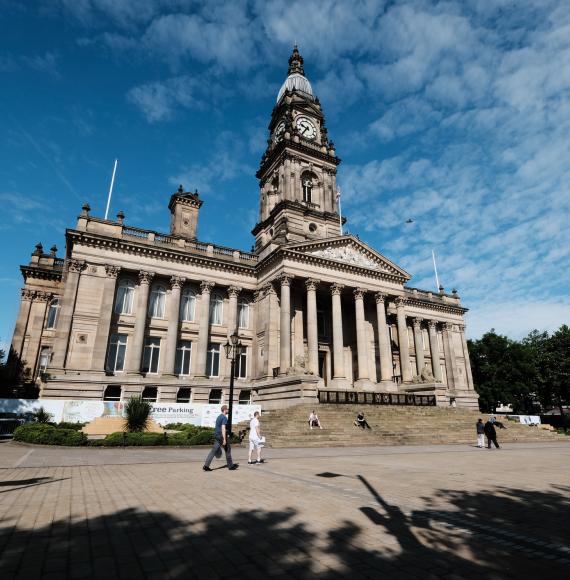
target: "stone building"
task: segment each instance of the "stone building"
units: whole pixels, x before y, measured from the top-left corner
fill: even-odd
[[[340,162],[326,128],[321,105],[304,73],[303,60],[295,47],[269,123],[269,141],[257,174],[260,183],[258,224],[252,230],[256,243],[252,253],[199,241],[196,234],[202,200],[198,194],[180,189],[170,197],[171,229],[167,234],[127,226],[121,212],[114,221],[93,216],[85,204],[74,229],[67,229],[65,258],[57,258],[55,246],[48,255],[38,244],[29,264],[21,268],[25,281],[12,346],[39,379],[42,397],[115,400],[139,393],[150,400],[212,402],[227,398],[230,367],[222,347],[236,328],[245,348],[236,365],[236,400],[274,407],[315,399],[318,391],[352,391],[432,393],[441,405],[477,406],[465,337],[464,312],[457,293],[432,293],[407,286],[411,275],[356,237],[341,232],[336,176]]]

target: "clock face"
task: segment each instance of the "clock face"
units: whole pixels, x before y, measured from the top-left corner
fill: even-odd
[[[285,130],[285,122],[281,121],[276,127],[273,134],[273,138],[275,142],[276,142],[280,141],[283,137]]]
[[[317,135],[317,131],[315,126],[312,121],[308,118],[303,116],[299,116],[296,120],[296,127],[299,132],[303,138],[311,140],[315,139]]]

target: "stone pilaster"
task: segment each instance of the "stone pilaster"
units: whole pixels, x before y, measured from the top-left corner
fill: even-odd
[[[406,299],[399,297],[395,300],[397,311],[397,322],[399,343],[400,359],[400,369],[403,383],[408,383],[412,381],[412,378],[410,366],[409,345],[408,334],[405,311]]]
[[[357,348],[358,370],[357,374],[358,380],[368,380],[369,378],[368,359],[366,350],[367,346],[364,309],[364,296],[366,290],[358,288],[353,290],[353,294],[355,299],[355,308],[356,330]]]
[[[321,281],[314,279],[309,279],[305,282],[307,293],[307,333],[308,355],[308,370],[316,376],[318,373],[318,325],[317,316],[316,289]]]
[[[242,290],[242,288],[235,286],[230,286],[227,291],[229,300],[228,311],[227,335],[228,339],[233,333],[238,331],[237,308],[237,303],[239,295]]]
[[[414,339],[416,359],[417,374],[420,375],[424,367],[424,355],[421,325],[424,319],[418,318],[413,318]]]
[[[121,268],[113,265],[105,265],[106,276],[103,282],[100,310],[93,351],[91,369],[95,371],[104,371],[105,367],[105,360],[109,336],[110,325],[113,312],[113,304],[115,296],[115,290],[117,278],[120,272]]]
[[[386,320],[386,311],[385,307],[386,295],[382,293],[378,292],[375,296],[377,307],[377,317],[379,344],[380,363],[381,381],[392,381],[393,377],[392,357],[389,332]]]
[[[342,307],[341,296],[344,286],[339,284],[333,284],[330,289],[331,290],[332,306],[333,355],[334,361],[333,379],[345,379],[344,360],[344,344],[342,318]]]
[[[23,352],[24,344],[29,322],[29,318],[34,294],[34,292],[24,287],[21,291],[21,301],[11,345],[16,354],[21,357],[23,356]]]
[[[39,356],[41,339],[46,320],[48,305],[54,295],[50,293],[42,291],[36,291],[32,308],[33,316],[30,317],[29,328],[30,338],[27,347],[26,354],[26,358],[32,369],[34,378],[37,375],[37,367],[39,360]]]
[[[168,313],[168,324],[166,342],[166,350],[164,360],[163,372],[167,374],[175,374],[175,365],[178,337],[179,320],[181,293],[181,289],[185,280],[183,277],[173,276],[170,279],[171,292]]]
[[[447,388],[454,390],[456,387],[456,380],[457,372],[455,355],[451,338],[451,334],[453,330],[453,325],[447,321],[442,324],[444,350],[446,370],[447,380]]]
[[[65,287],[56,330],[56,338],[54,344],[54,349],[51,366],[55,368],[64,368],[66,364],[67,355],[69,347],[70,335],[75,304],[81,273],[85,266],[84,260],[69,259],[67,262],[67,275],[65,281]]]
[[[128,361],[127,370],[132,373],[140,373],[144,342],[144,338],[147,318],[149,291],[151,282],[154,276],[154,273],[144,271],[140,271],[138,276],[139,280],[137,307],[135,313],[135,321],[131,345],[127,344],[127,359]]]
[[[440,383],[442,382],[442,374],[440,364],[439,350],[437,338],[437,323],[433,320],[428,320],[428,328],[430,351],[431,356],[432,364],[433,375],[436,381]]]
[[[281,291],[280,296],[280,374],[286,374],[287,370],[291,367],[291,315],[290,286],[293,276],[286,274],[282,274],[279,278]]]
[[[199,323],[199,329],[196,361],[195,374],[202,377],[206,376],[207,353],[209,341],[209,334],[210,300],[211,292],[215,285],[214,282],[204,281],[200,283],[201,293]]]

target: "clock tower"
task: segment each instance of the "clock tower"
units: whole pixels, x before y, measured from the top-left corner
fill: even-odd
[[[262,258],[281,245],[336,236],[340,235],[340,217],[338,211],[336,173],[340,160],[336,155],[333,142],[329,141],[321,105],[304,73],[303,59],[296,46],[289,60],[288,75],[279,92],[269,126],[268,145],[256,175],[260,182],[260,203],[259,220],[252,232],[256,236],[255,250]]]

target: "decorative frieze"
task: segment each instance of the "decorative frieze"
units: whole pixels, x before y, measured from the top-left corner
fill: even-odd
[[[310,252],[310,255],[333,260],[340,261],[344,263],[368,268],[377,270],[382,269],[378,263],[372,260],[364,254],[349,246],[337,247],[328,246],[327,248],[317,250]]]

